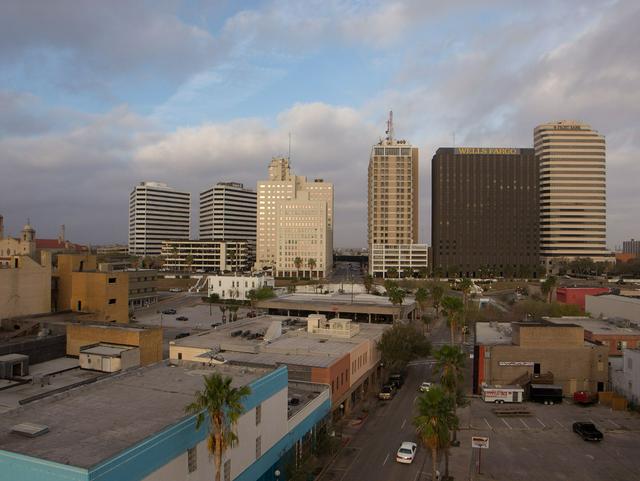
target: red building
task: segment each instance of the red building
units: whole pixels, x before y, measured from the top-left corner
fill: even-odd
[[[611,289],[604,287],[571,288],[561,287],[563,288],[557,288],[556,293],[557,302],[579,306],[583,311],[585,308],[585,295],[595,295],[609,293]]]

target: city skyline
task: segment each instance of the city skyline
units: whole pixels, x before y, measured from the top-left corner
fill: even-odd
[[[36,28],[37,15],[27,6],[15,4],[3,15],[0,75],[0,145],[3,173],[0,177],[0,205],[9,235],[17,234],[28,216],[44,235],[53,236],[63,222],[72,240],[97,245],[127,240],[126,195],[135,184],[148,180],[163,182],[195,195],[212,182],[234,181],[253,188],[272,156],[286,155],[291,132],[293,168],[336,184],[335,247],[366,246],[366,168],[371,144],[383,136],[386,113],[394,109],[397,136],[410,139],[421,151],[419,241],[431,241],[430,158],[442,146],[461,146],[532,146],[533,126],[566,118],[587,122],[607,138],[608,248],[636,236],[634,183],[640,168],[633,160],[640,143],[637,133],[638,103],[633,101],[634,81],[640,70],[633,26],[640,20],[640,9],[632,1],[582,3],[577,10],[571,2],[530,5],[517,10],[498,0],[481,9],[465,1],[447,7],[426,2],[373,3],[351,7],[347,3],[288,7],[286,2],[262,2],[239,11],[229,4],[193,12],[187,7],[114,5],[112,19],[127,18],[119,42],[100,40],[113,37],[119,21],[105,19],[100,6],[80,20],[63,5],[51,11],[45,2],[39,10],[51,20],[46,29]],[[126,49],[127,41],[146,47],[139,50]],[[160,39],[153,25],[160,25],[164,34]],[[625,72],[613,77],[606,72]]]

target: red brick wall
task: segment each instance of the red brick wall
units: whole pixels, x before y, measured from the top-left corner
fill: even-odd
[[[583,310],[585,309],[585,295],[595,295],[609,292],[609,289],[604,287],[595,287],[593,288],[558,288],[556,291],[556,295],[557,301],[561,303],[570,304],[578,306]]]

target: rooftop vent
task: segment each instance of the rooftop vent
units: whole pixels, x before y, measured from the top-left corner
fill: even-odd
[[[32,438],[40,436],[48,432],[49,431],[49,427],[45,425],[27,422],[15,425],[11,428],[11,432],[22,435],[23,436]]]

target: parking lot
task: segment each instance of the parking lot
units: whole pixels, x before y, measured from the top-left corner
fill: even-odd
[[[534,403],[526,403],[519,406],[529,408],[531,415],[520,417],[498,417],[492,410],[497,406],[474,398],[461,416],[462,428],[460,435],[463,449],[468,451],[472,436],[486,436],[490,438],[490,447],[482,452],[480,479],[537,480],[601,480],[630,481],[640,479],[640,416],[632,413],[616,411],[598,405],[585,407],[566,402],[560,405],[546,406]],[[604,435],[604,440],[599,443],[588,443],[572,432],[572,424],[577,421],[593,422]],[[471,459],[472,469],[477,463],[477,452]]]

